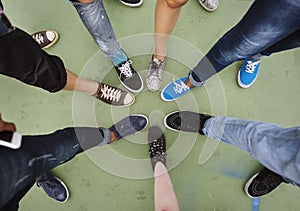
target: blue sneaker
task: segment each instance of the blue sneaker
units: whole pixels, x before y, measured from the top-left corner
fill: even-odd
[[[161,96],[162,100],[167,101],[172,101],[177,99],[183,95],[184,94],[192,88],[189,87],[184,83],[188,77],[189,76],[186,76],[181,78],[169,83],[169,84],[165,86],[161,93]]]
[[[118,140],[126,136],[131,135],[142,130],[147,127],[148,123],[148,119],[147,117],[143,115],[137,114],[138,115],[134,115],[126,117],[115,124],[111,127],[110,126],[109,130],[115,132],[116,136],[116,140]]]
[[[249,88],[255,81],[258,75],[259,68],[260,64],[260,60],[250,59],[252,58],[246,58],[238,74],[238,84],[243,88]]]
[[[58,178],[54,176],[49,172],[43,174],[36,179],[36,183],[38,187],[42,187],[46,194],[53,199],[61,203],[62,203],[66,202],[69,197],[69,192],[65,184]]]

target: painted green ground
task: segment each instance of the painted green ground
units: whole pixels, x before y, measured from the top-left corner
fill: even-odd
[[[114,122],[129,114],[140,113],[148,116],[151,124],[162,125],[163,116],[171,111],[182,109],[276,123],[286,127],[299,125],[300,109],[299,91],[300,63],[300,50],[293,50],[262,59],[260,76],[252,88],[246,90],[238,87],[236,80],[240,62],[234,63],[217,76],[208,81],[205,88],[196,89],[176,102],[166,103],[161,100],[158,92],[152,93],[146,90],[136,95],[136,103],[129,108],[114,108],[86,96],[64,91],[55,94],[51,94],[39,89],[22,84],[15,80],[0,76],[0,111],[5,119],[16,122],[19,131],[23,134],[42,134],[49,133],[57,129],[75,125],[92,125],[96,123],[107,128]],[[59,204],[48,198],[38,187],[33,187],[20,204],[20,211],[61,210],[91,211],[102,210],[109,211],[122,210],[147,211],[153,210],[153,178],[147,152],[147,130],[141,133],[105,147],[91,150],[86,154],[80,154],[71,161],[54,169],[53,173],[66,182],[72,194],[67,204]],[[216,148],[218,143],[193,134],[181,133],[165,130],[167,139],[169,172],[182,211],[213,210],[251,210],[251,200],[243,193],[243,187],[246,181],[252,174],[261,169],[260,165],[243,151],[222,143]],[[62,57],[66,67],[85,78],[100,80],[115,86],[120,86],[118,81],[110,63],[98,50],[96,45],[82,24],[74,8],[63,0],[47,0],[4,1],[6,11],[14,24],[30,33],[40,30],[55,29],[60,33],[60,41],[46,52]],[[183,10],[170,42],[168,53],[171,58],[167,60],[164,84],[168,83],[174,77],[183,76],[201,57],[201,52],[206,53],[216,40],[221,36],[240,19],[252,2],[244,0],[221,0],[218,10],[211,14],[203,10],[197,0],[190,0]],[[155,0],[145,0],[142,7],[134,9],[123,6],[116,0],[105,0],[104,2],[116,34],[126,52],[131,56],[135,67],[144,76],[153,42],[152,36]],[[299,189],[290,185],[282,185],[271,194],[261,200],[260,210],[299,210]]]

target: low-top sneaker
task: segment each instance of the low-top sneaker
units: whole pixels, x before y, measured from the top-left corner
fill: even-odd
[[[115,66],[120,82],[129,90],[133,92],[140,92],[143,88],[143,82],[141,77],[135,70],[132,66],[132,61],[128,59],[128,60],[122,63],[117,66]]]
[[[259,70],[260,64],[260,60],[250,59],[252,58],[246,58],[238,74],[238,84],[243,88],[248,88],[254,83],[257,78]]]
[[[161,93],[161,96],[162,100],[167,101],[172,101],[177,99],[183,95],[190,90],[192,89],[184,83],[187,80],[188,76],[186,76],[179,79],[175,80],[171,82],[165,86]]]
[[[116,106],[128,106],[133,104],[135,100],[135,97],[130,93],[121,89],[114,87],[101,83],[99,83],[99,86],[97,91],[95,95],[94,96],[98,99],[108,104]]]
[[[58,33],[56,31],[48,30],[46,31],[40,31],[33,34],[32,33],[32,38],[39,44],[41,48],[45,49],[50,47],[54,45],[57,41],[59,37]]]

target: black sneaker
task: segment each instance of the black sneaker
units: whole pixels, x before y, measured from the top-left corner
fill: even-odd
[[[139,114],[135,114],[137,115],[132,115],[124,118],[109,128],[109,130],[114,132],[116,136],[116,140],[118,140],[126,136],[128,136],[136,133],[142,130],[147,127],[148,123],[148,119],[146,116]]]
[[[63,203],[67,201],[69,197],[69,192],[65,184],[58,178],[54,176],[49,172],[43,174],[36,179],[36,183],[38,187],[42,187],[46,194],[53,199],[61,203]]]
[[[148,136],[149,152],[151,160],[151,162],[153,170],[154,171],[156,163],[158,162],[162,162],[166,167],[166,142],[165,137],[161,129],[157,126],[152,126],[149,130]]]
[[[283,178],[283,177],[277,174],[266,168],[265,168],[250,178],[246,184],[244,188],[245,191],[248,196],[252,198],[260,197],[271,192],[283,182],[287,183]]]
[[[206,120],[212,117],[212,116],[197,113],[188,111],[176,111],[167,115],[164,119],[164,123],[167,128],[176,131],[196,132],[197,133],[203,134],[202,130],[204,126]]]
[[[34,40],[39,44],[41,48],[45,49],[50,47],[54,45],[57,41],[59,37],[58,33],[55,31],[47,30],[49,31],[40,31],[35,33],[31,35]]]
[[[142,5],[143,1],[144,0],[119,0],[121,3],[127,6],[132,7],[138,7]]]
[[[134,69],[131,64],[132,64],[132,61],[128,59],[128,60],[122,63],[117,66],[115,66],[120,82],[129,90],[133,92],[140,92],[143,88],[143,82],[140,76]]]
[[[99,99],[105,103],[117,106],[128,106],[134,103],[135,99],[135,97],[130,93],[126,91],[101,83],[99,83],[99,86],[97,91],[95,95],[94,96],[98,99]]]

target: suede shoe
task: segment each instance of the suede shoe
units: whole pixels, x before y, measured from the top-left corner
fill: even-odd
[[[67,201],[69,197],[69,192],[67,186],[58,178],[54,176],[49,172],[43,174],[36,179],[36,183],[38,187],[42,187],[46,194],[51,198],[61,203],[63,203]]]
[[[158,162],[162,162],[166,167],[166,142],[165,137],[161,129],[157,126],[152,126],[149,130],[148,136],[149,152],[151,160],[151,162],[153,170],[154,171],[156,163]]]
[[[46,31],[40,31],[35,33],[31,35],[34,40],[39,44],[41,48],[45,49],[50,47],[54,45],[57,41],[59,37],[58,33],[55,31],[48,30]]]
[[[114,132],[116,136],[116,140],[118,140],[126,136],[128,136],[136,133],[142,130],[147,127],[148,123],[148,119],[146,116],[139,114],[135,114],[137,115],[132,115],[124,118],[109,128],[109,130]]]
[[[136,72],[132,65],[132,61],[128,59],[126,59],[128,60],[122,63],[117,66],[114,66],[117,72],[120,82],[129,90],[136,93],[141,91],[143,88],[143,82],[140,75]]]
[[[263,196],[269,193],[279,186],[282,182],[287,183],[283,178],[283,177],[272,171],[266,168],[265,168],[250,178],[246,184],[244,188],[245,192],[249,197],[254,198]]]
[[[195,132],[204,135],[202,130],[206,121],[207,120],[211,118],[213,116],[196,113],[188,111],[176,111],[167,115],[164,119],[164,125],[169,129],[174,131],[178,131]]]

